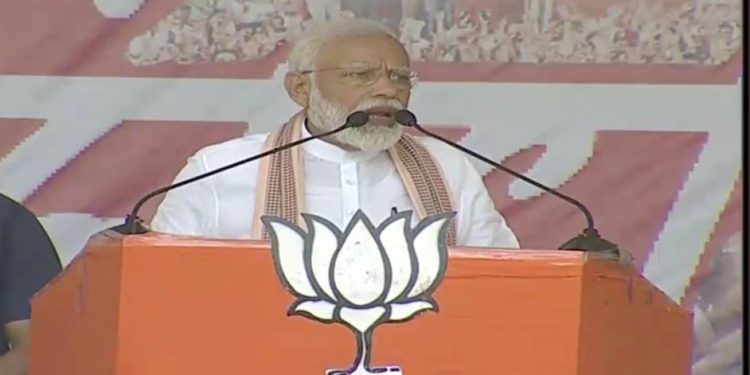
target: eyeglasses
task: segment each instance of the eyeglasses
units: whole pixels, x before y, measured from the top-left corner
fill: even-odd
[[[332,71],[338,73],[338,78],[343,82],[356,87],[364,87],[371,86],[380,79],[387,73],[389,79],[392,83],[400,88],[407,89],[413,88],[417,82],[417,74],[411,69],[404,67],[383,68],[382,62],[379,66],[361,66],[337,67],[300,71],[299,74],[308,74],[318,72]]]

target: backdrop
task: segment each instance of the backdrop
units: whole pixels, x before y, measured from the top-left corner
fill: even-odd
[[[421,121],[459,142],[580,199],[591,208],[603,236],[633,251],[637,267],[656,285],[685,307],[709,310],[722,304],[720,296],[738,282],[740,245],[742,199],[741,194],[741,0],[72,0],[0,0],[0,191],[25,203],[41,218],[67,264],[93,232],[120,222],[139,195],[171,181],[188,156],[199,148],[251,132],[266,132],[282,124],[296,109],[282,88],[287,46],[313,22],[346,16],[382,20],[398,31],[420,76],[411,107]],[[584,228],[584,220],[574,207],[477,162],[496,205],[526,248],[555,248]],[[158,200],[146,206],[141,216],[150,220]],[[719,253],[730,261],[717,262]]]

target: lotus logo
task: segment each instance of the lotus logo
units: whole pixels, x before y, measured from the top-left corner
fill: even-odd
[[[288,315],[300,315],[324,322],[339,322],[352,329],[357,338],[358,350],[354,365],[349,370],[329,370],[326,375],[401,374],[401,369],[397,367],[370,368],[370,359],[373,329],[379,324],[389,322],[402,322],[414,317],[417,313],[429,310],[438,311],[438,306],[431,296],[443,278],[447,264],[446,225],[455,213],[438,214],[424,219],[412,230],[409,225],[412,212],[406,211],[392,215],[376,228],[362,212],[358,211],[350,221],[343,233],[330,222],[318,216],[302,214],[308,232],[291,223],[277,217],[263,216],[262,220],[270,236],[275,267],[282,284],[299,299],[289,308]]]

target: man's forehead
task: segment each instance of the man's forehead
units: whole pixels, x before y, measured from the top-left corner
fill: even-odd
[[[378,58],[373,60],[339,60],[340,65],[344,67],[362,68],[366,68],[381,67],[382,64],[385,64],[388,68],[396,70],[402,69],[403,70],[409,70],[410,68],[409,64],[394,63],[382,58]]]
[[[386,35],[357,35],[337,38],[327,43],[321,51],[320,58],[322,62],[336,62],[340,64],[353,65],[377,65],[382,61],[392,66],[409,66],[409,58],[402,44],[398,41]]]

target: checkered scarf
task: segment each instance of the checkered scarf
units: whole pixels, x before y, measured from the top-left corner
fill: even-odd
[[[301,147],[294,147],[264,158],[261,162],[259,170],[254,219],[254,238],[268,239],[268,233],[260,223],[260,217],[266,215],[277,216],[299,225],[302,221],[300,214],[304,209],[304,178],[301,151]],[[387,150],[415,207],[420,218],[454,210],[451,196],[441,170],[427,149],[408,134],[404,134],[396,144]],[[269,135],[264,145],[264,151],[293,142],[301,138],[305,117],[304,112],[299,112],[280,128]],[[456,239],[455,219],[450,221],[448,231],[448,244],[454,246]]]

